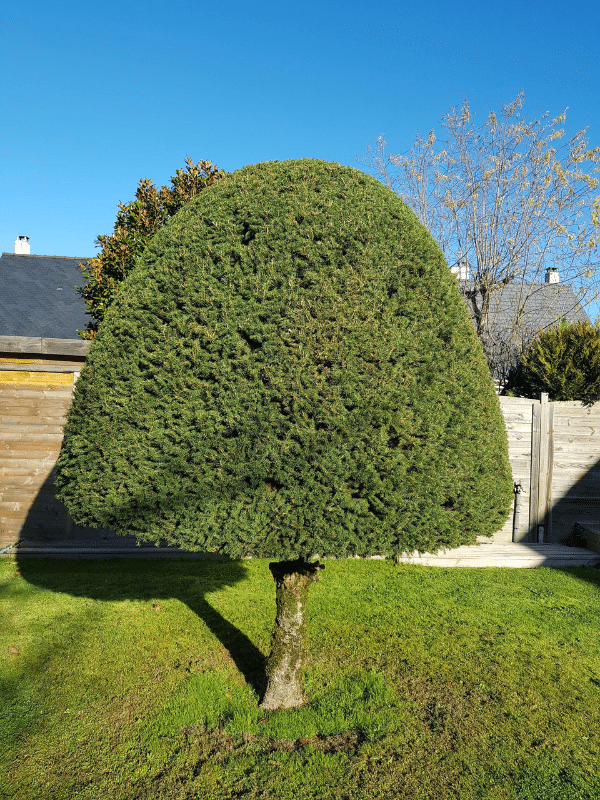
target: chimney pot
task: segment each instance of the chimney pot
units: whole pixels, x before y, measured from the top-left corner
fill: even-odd
[[[560,282],[560,278],[559,271],[557,267],[547,267],[545,275],[545,282],[551,284]]]
[[[15,241],[15,254],[30,254],[30,248],[29,237],[24,235],[18,235]]]
[[[470,270],[468,264],[464,262],[461,262],[451,268],[451,272],[456,276],[458,280],[469,280],[470,276]]]

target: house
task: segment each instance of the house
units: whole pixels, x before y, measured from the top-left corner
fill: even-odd
[[[53,469],[60,450],[63,423],[72,399],[73,386],[85,360],[90,343],[78,337],[77,331],[86,325],[85,303],[74,287],[84,282],[79,263],[86,259],[31,255],[28,236],[17,236],[14,253],[2,253],[0,259],[0,454],[0,549],[28,539],[61,537],[73,530],[65,510],[54,497]]]
[[[28,236],[18,236],[15,245],[15,253],[4,252],[0,257],[0,283],[2,290],[0,305],[0,359],[4,362],[18,354],[22,358],[29,356],[44,361],[69,360],[81,365],[89,348],[89,343],[79,338],[77,331],[85,328],[88,319],[85,312],[85,304],[75,287],[84,283],[80,262],[85,262],[85,258],[31,255]]]
[[[558,269],[551,267],[546,270],[545,282],[511,282],[492,294],[489,307],[489,336],[482,341],[494,380],[501,389],[511,369],[518,362],[521,351],[529,346],[541,331],[559,323],[563,320],[569,322],[590,321],[571,285],[561,283]],[[453,270],[457,275],[461,292],[465,298],[471,317],[475,321],[473,303],[467,294],[474,288],[474,282],[469,279],[463,268],[457,268]],[[478,308],[481,304],[481,295],[477,294],[474,302]]]

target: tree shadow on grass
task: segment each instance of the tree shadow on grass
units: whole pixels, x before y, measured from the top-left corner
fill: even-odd
[[[151,601],[160,598],[175,598],[186,604],[206,625],[229,653],[236,666],[260,698],[264,692],[266,683],[265,670],[265,656],[247,636],[219,613],[208,601],[207,595],[247,579],[244,562],[212,558],[162,559],[146,560],[125,558],[84,560],[18,556],[20,575],[31,584],[55,592],[67,593],[76,597],[84,597],[99,601],[120,601],[124,600]]]

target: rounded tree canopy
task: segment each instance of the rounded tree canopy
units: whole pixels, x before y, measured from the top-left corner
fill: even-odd
[[[184,207],[153,239],[108,312],[76,388],[58,467],[59,495],[77,523],[104,526],[148,540],[161,540],[192,550],[277,559],[385,554],[468,544],[501,528],[510,507],[512,485],[503,420],[484,356],[453,277],[438,246],[402,200],[372,177],[339,164],[308,160],[260,163],[229,175]]]

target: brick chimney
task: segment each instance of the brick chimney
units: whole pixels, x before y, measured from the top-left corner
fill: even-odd
[[[18,235],[15,241],[15,254],[30,254],[30,248],[29,237],[24,235]]]
[[[551,284],[560,282],[560,278],[559,271],[557,267],[547,267],[545,274],[545,282]]]

